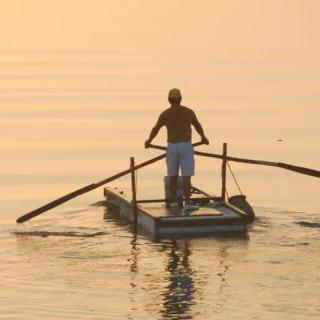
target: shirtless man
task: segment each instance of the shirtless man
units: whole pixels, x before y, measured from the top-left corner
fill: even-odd
[[[174,88],[169,91],[168,99],[171,106],[161,113],[156,124],[152,129],[149,137],[145,142],[145,148],[149,147],[152,141],[156,136],[162,126],[167,126],[168,142],[166,159],[168,175],[170,178],[170,185],[171,199],[170,208],[174,210],[178,209],[177,196],[177,180],[180,166],[183,178],[185,203],[184,208],[186,210],[196,210],[198,207],[190,203],[191,176],[194,176],[194,168],[195,164],[193,147],[191,141],[191,126],[192,124],[201,137],[201,141],[205,144],[209,144],[209,140],[205,136],[203,129],[194,112],[190,109],[181,105],[182,96],[179,89]]]

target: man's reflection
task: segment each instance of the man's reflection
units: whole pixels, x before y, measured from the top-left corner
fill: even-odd
[[[162,313],[164,319],[192,319],[192,315],[190,311],[190,308],[193,303],[193,298],[195,290],[194,283],[192,276],[192,271],[189,262],[190,251],[188,242],[186,241],[179,245],[177,241],[173,241],[168,254],[169,259],[166,270],[168,273],[168,279],[167,277],[168,284],[165,291],[162,293],[164,299],[163,306],[164,307]]]

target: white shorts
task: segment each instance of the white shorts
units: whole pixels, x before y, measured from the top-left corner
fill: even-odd
[[[167,149],[166,160],[167,166],[168,176],[177,176],[179,172],[179,168],[181,167],[182,176],[193,176],[194,174],[195,161],[194,160],[194,152],[193,147],[191,142],[183,142],[179,143],[168,143]]]

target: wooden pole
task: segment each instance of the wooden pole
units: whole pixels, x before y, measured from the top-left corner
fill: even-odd
[[[320,178],[320,171],[314,169],[298,166],[285,163],[268,161],[260,160],[247,159],[227,156],[227,160],[230,161],[242,163],[261,165],[268,166],[276,167],[284,169],[303,174],[315,177]],[[193,152],[197,155],[207,157],[215,158],[219,159],[223,159],[223,155],[211,153],[208,153],[200,151]],[[151,145],[149,147],[161,150],[165,150],[166,148],[161,146]]]
[[[134,157],[131,157],[130,160],[131,179],[132,195],[132,201],[134,217],[134,229],[136,233],[137,225],[137,211],[136,192],[136,185],[135,172],[135,168]]]
[[[78,196],[88,192],[119,178],[131,172],[131,168],[130,168],[103,180],[96,183],[93,183],[63,196],[51,202],[20,217],[15,221],[18,223],[22,223],[31,219],[43,213],[64,203]],[[149,160],[135,166],[134,165],[134,170],[137,170],[148,165],[165,158],[166,154],[162,154]]]
[[[221,175],[222,173],[222,187],[221,196],[223,201],[225,202],[226,198],[226,175],[227,157],[227,143],[223,143],[223,147],[222,170]]]

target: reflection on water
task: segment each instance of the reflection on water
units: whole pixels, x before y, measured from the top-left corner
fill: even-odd
[[[99,228],[84,231],[82,227],[76,227],[77,222],[84,221],[85,217],[80,220],[68,219],[69,224],[74,226],[60,232],[58,226],[48,227],[47,236],[40,236],[44,231],[34,229],[28,233],[15,234],[17,255],[16,260],[8,260],[0,267],[4,280],[2,290],[11,292],[10,286],[19,284],[22,294],[33,293],[24,299],[29,311],[23,311],[41,320],[42,312],[48,312],[49,319],[58,302],[61,314],[67,315],[71,308],[76,315],[79,311],[71,307],[81,305],[83,318],[114,319],[114,314],[120,315],[119,319],[137,319],[141,318],[162,319],[212,319],[213,314],[216,319],[232,318],[235,311],[244,316],[239,319],[254,318],[266,310],[270,316],[277,315],[276,310],[283,309],[286,314],[299,314],[300,308],[282,300],[274,300],[270,290],[282,298],[300,296],[309,290],[316,292],[316,283],[312,284],[316,276],[316,262],[312,261],[310,253],[317,249],[313,233],[307,234],[307,229],[296,224],[296,218],[282,222],[254,225],[249,237],[221,238],[169,239],[156,243],[130,232],[127,227],[120,224],[109,215]],[[316,300],[312,299],[308,313],[311,318],[316,314]],[[302,267],[298,258],[302,253],[306,264]],[[72,236],[81,234],[84,235],[97,234],[97,236],[87,237]],[[101,221],[101,212],[104,208],[97,212],[97,221]],[[294,269],[288,271],[288,265],[294,265]],[[286,230],[283,236],[279,236],[281,230]],[[294,289],[289,292],[285,286],[289,286]],[[248,304],[254,304],[254,308],[247,308]],[[13,303],[12,299],[6,298],[9,304]],[[38,305],[38,311],[34,311],[34,305]],[[304,238],[297,241],[297,235]],[[300,245],[308,241],[308,246]],[[20,267],[22,263],[24,267],[22,273]],[[303,269],[309,269],[308,273],[304,273]],[[264,213],[258,209],[259,215]],[[39,298],[33,299],[36,294]]]
[[[194,298],[194,293],[196,290],[192,274],[192,270],[189,259],[191,252],[189,249],[189,245],[187,240],[179,246],[177,241],[173,240],[168,250],[169,250],[167,254],[168,260],[167,266],[165,271],[168,273],[165,280],[168,283],[165,290],[162,294],[163,298],[163,307],[162,314],[164,319],[192,319],[191,307],[195,303]]]
[[[156,295],[150,299],[146,306],[150,310],[154,310],[157,314],[161,314],[161,319],[175,320],[178,319],[190,319],[197,318],[201,313],[204,318],[206,313],[195,311],[197,304],[202,302],[204,298],[207,284],[209,285],[211,277],[215,278],[212,297],[210,299],[210,308],[216,313],[221,311],[230,297],[227,292],[228,282],[228,272],[231,266],[228,262],[228,245],[220,245],[214,257],[207,257],[208,260],[212,260],[212,265],[208,267],[211,272],[207,273],[200,269],[197,271],[193,269],[191,258],[192,256],[192,239],[183,239],[179,240],[167,240],[157,245],[158,249],[165,261],[161,269],[155,260],[155,267],[153,272],[160,274],[158,282],[151,284],[147,294]],[[141,248],[137,235],[133,235],[131,243],[130,264],[130,271],[132,275],[130,301],[133,303],[132,312],[136,310],[137,295],[139,295],[138,287],[142,284],[137,281],[139,274],[145,269],[145,265],[139,268],[139,263],[144,263],[138,259],[141,252]],[[245,247],[247,242],[245,239],[238,239]],[[159,286],[155,291],[154,286]],[[216,258],[219,262],[216,264]]]

